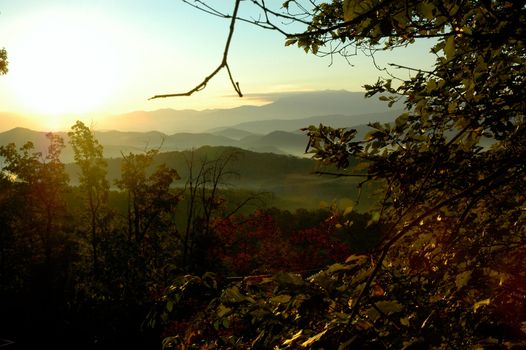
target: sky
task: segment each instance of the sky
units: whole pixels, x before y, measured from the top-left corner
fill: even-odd
[[[244,105],[259,105],[270,102],[267,95],[281,92],[343,89],[351,91],[361,91],[364,84],[375,82],[381,73],[374,66],[370,58],[362,53],[350,58],[350,64],[340,56],[331,59],[317,57],[293,46],[285,47],[283,35],[241,22],[237,23],[229,55],[229,66],[245,97],[237,98],[224,71],[210,82],[205,90],[188,97],[148,100],[152,95],[189,91],[220,64],[230,21],[201,12],[179,0],[0,0],[0,46],[8,50],[9,74],[0,77],[0,112],[8,112],[46,120],[48,128],[61,128],[77,116],[114,115],[139,110],[151,111],[166,108],[179,109],[198,109],[228,108]],[[411,48],[399,49],[393,52],[375,54],[377,62],[381,67],[390,62],[417,67],[428,68],[432,61],[428,51],[428,43],[420,43]],[[256,15],[249,2],[242,2],[240,10],[244,16]],[[230,12],[234,1],[210,0]]]

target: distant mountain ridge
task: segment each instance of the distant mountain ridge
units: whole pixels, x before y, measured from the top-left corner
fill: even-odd
[[[257,124],[248,124],[255,122],[295,120],[300,120],[312,118],[317,119],[329,116],[333,119],[337,117],[348,118],[348,124],[353,125],[363,124],[383,117],[384,112],[395,114],[395,110],[401,108],[401,104],[396,104],[392,110],[388,108],[386,103],[379,100],[375,97],[366,99],[363,92],[351,92],[343,90],[327,90],[323,91],[297,92],[264,94],[257,96],[270,100],[268,104],[260,106],[242,106],[228,109],[188,110],[162,109],[151,111],[137,111],[115,115],[108,115],[90,116],[88,120],[83,121],[88,125],[95,125],[98,130],[114,130],[143,132],[150,130],[155,130],[168,134],[172,134],[180,132],[189,132],[196,133],[232,127],[242,130],[261,134],[276,130],[291,131],[290,126],[268,129],[257,129]],[[45,118],[33,119],[28,116],[19,115],[15,113],[0,112],[0,131],[6,131],[15,127],[23,127],[35,129],[45,129]],[[74,116],[68,116],[68,119],[75,120]],[[299,124],[294,124],[294,128],[300,128]],[[84,120],[82,116],[76,118]]]
[[[306,157],[305,151],[308,141],[307,136],[301,132],[276,130],[263,135],[251,133],[238,133],[237,129],[225,129],[212,133],[178,133],[170,135],[159,132],[147,132],[95,131],[95,137],[104,148],[104,157],[109,158],[117,158],[128,153],[141,153],[151,149],[158,149],[162,152],[181,151],[198,148],[204,146],[223,146],[236,147],[256,152],[294,155],[300,157]],[[0,133],[0,146],[10,143],[14,143],[19,147],[29,141],[33,143],[36,151],[46,154],[49,143],[45,132],[36,131],[19,127]],[[64,138],[66,145],[61,157],[64,162],[73,162],[73,152],[68,142],[67,132],[58,132],[57,134]],[[358,131],[358,137],[362,137],[370,128],[365,125],[354,126]],[[222,135],[232,133],[238,136],[247,135],[239,139],[230,138]]]
[[[245,106],[229,109],[219,109],[199,111],[163,109],[150,112],[134,112],[102,119],[94,123],[100,131],[95,131],[95,136],[104,147],[104,155],[109,158],[119,157],[124,153],[132,152],[137,153],[154,148],[159,148],[162,152],[171,151],[179,151],[206,146],[231,146],[258,152],[266,152],[303,156],[308,138],[298,130],[311,125],[322,124],[337,127],[353,127],[359,129],[358,137],[362,137],[368,130],[367,123],[372,121],[391,122],[400,113],[400,109],[388,109],[387,105],[375,98],[365,99],[363,92],[335,91],[321,91],[274,94],[267,95],[274,101],[264,106]],[[33,142],[37,151],[46,153],[48,142],[44,132],[38,132],[26,128],[18,127],[13,129],[0,133],[0,145],[14,142],[20,146],[27,141]],[[0,125],[10,125],[18,120],[25,126],[28,120],[14,114],[0,113]],[[63,161],[71,161],[74,157],[69,146],[63,152]],[[67,140],[67,132],[57,132],[63,137]],[[159,131],[139,131],[141,130],[163,130]]]
[[[193,110],[181,110],[163,109],[149,112],[141,111],[108,117],[98,121],[97,124],[100,129],[115,129],[131,131],[148,130],[161,130],[166,133],[187,132],[202,132],[219,128],[231,127],[259,134],[281,129],[277,128],[260,130],[254,125],[249,126],[245,123],[285,120],[300,120],[312,118],[318,120],[322,116],[337,116],[341,118],[348,118],[350,125],[363,124],[384,117],[384,112],[394,117],[396,109],[401,105],[395,105],[394,109],[390,110],[385,102],[379,101],[376,97],[366,99],[363,92],[351,92],[344,90],[327,90],[323,91],[297,92],[269,95],[274,101],[262,106],[244,106],[228,109],[215,109],[199,111]],[[284,131],[292,131],[288,126]],[[356,118],[352,116],[361,116]]]
[[[240,123],[233,126],[234,128],[254,133],[267,133],[278,130],[285,131],[295,131],[313,125],[317,125],[321,124],[334,127],[342,128],[355,127],[359,125],[365,125],[370,122],[377,121],[383,123],[392,122],[398,115],[403,112],[399,109],[395,109],[379,113],[371,113],[355,115],[322,115],[305,118],[288,120],[278,119],[253,121]]]
[[[252,134],[240,140],[232,139],[224,136],[207,133],[194,134],[190,133],[179,133],[168,135],[158,132],[147,132],[95,131],[95,137],[104,148],[104,157],[109,158],[117,158],[128,153],[141,153],[151,149],[158,149],[162,152],[190,150],[204,146],[226,146],[237,147],[257,152],[295,155],[301,156],[307,142],[307,136],[286,132],[274,132],[267,135],[258,135]],[[15,128],[0,134],[0,146],[14,143],[19,147],[29,141],[33,143],[36,151],[46,154],[49,143],[45,132],[35,131],[24,128]],[[65,132],[58,132],[57,134],[64,138],[66,145],[61,157],[64,162],[73,162],[73,152],[68,142],[69,138]]]

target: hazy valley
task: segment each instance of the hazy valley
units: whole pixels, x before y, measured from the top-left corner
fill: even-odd
[[[160,154],[156,157],[156,165],[163,163],[177,170],[182,179],[175,185],[183,187],[188,174],[187,162],[193,149],[196,161],[213,159],[223,153],[237,153],[228,166],[228,172],[236,175],[229,178],[225,188],[237,190],[246,190],[269,194],[264,205],[284,207],[290,209],[302,207],[315,208],[322,202],[337,201],[342,207],[355,202],[358,197],[357,179],[315,175],[316,170],[324,170],[305,153],[308,139],[300,129],[312,125],[327,124],[335,127],[354,128],[358,130],[358,137],[363,137],[370,128],[365,124],[374,121],[388,122],[393,120],[399,110],[387,110],[385,104],[374,99],[364,99],[363,94],[343,91],[321,91],[304,93],[286,94],[277,97],[275,102],[259,107],[248,106],[224,110],[188,111],[164,110],[149,112],[136,112],[108,119],[105,125],[110,125],[110,120],[121,125],[142,130],[154,129],[162,131],[133,131],[101,130],[104,124],[94,130],[94,136],[104,148],[104,156],[108,161],[108,180],[113,187],[120,176],[122,157],[131,153],[140,154],[152,149],[158,149]],[[21,127],[17,127],[0,133],[0,145],[11,143],[21,146],[26,142],[31,141],[37,150],[45,156],[49,142],[44,131],[37,131]],[[64,138],[66,146],[61,155],[72,184],[78,184],[78,170],[74,164],[73,153],[66,130],[57,134]],[[368,194],[361,197],[360,208],[367,209],[371,202],[367,197],[371,191],[364,191]],[[180,132],[170,133],[165,130],[190,129],[189,124],[194,132]]]

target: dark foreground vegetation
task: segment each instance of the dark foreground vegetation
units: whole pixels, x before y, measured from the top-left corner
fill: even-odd
[[[352,250],[365,251],[375,245],[379,237],[377,226],[371,223],[369,215],[338,211],[335,206],[312,211],[303,209],[291,212],[273,208],[255,210],[265,202],[266,194],[229,190],[222,185],[234,175],[229,163],[236,155],[235,149],[220,149],[212,159],[203,159],[202,154],[186,153],[185,181],[181,181],[177,172],[163,163],[153,166],[157,151],[127,155],[122,160],[120,178],[113,181],[116,189],[110,192],[106,162],[102,157],[102,149],[89,129],[77,122],[69,136],[76,155],[78,186],[70,186],[65,165],[58,160],[64,144],[60,137],[49,133],[49,149],[46,155],[35,152],[30,142],[19,148],[13,144],[0,147],[4,163],[1,182],[0,281],[0,336],[15,341],[17,349],[38,347],[87,349],[139,347],[159,349],[162,338],[174,327],[174,323],[157,321],[159,305],[165,305],[165,293],[173,287],[173,283],[191,274],[208,276],[218,288],[242,276],[268,274],[286,270],[312,273],[335,261],[343,261]],[[185,186],[173,187],[180,181]]]
[[[521,349],[526,347],[526,104],[526,2],[522,0],[463,1],[449,0],[401,1],[380,0],[284,1],[280,9],[269,2],[255,0],[250,2],[260,15],[240,18],[245,22],[284,34],[287,44],[321,56],[340,54],[348,58],[362,50],[374,56],[376,50],[389,50],[423,41],[433,45],[434,65],[428,69],[393,64],[381,68],[384,77],[365,87],[367,97],[376,95],[391,106],[402,102],[406,110],[391,124],[371,123],[373,131],[357,140],[357,130],[319,125],[304,129],[310,137],[308,148],[319,161],[338,165],[342,177],[362,177],[364,183],[374,181],[383,188],[382,197],[370,218],[380,226],[382,241],[368,254],[349,254],[344,262],[333,264],[314,274],[285,273],[247,277],[226,285],[219,283],[214,275],[184,276],[165,292],[164,303],[150,317],[151,322],[168,324],[164,346],[173,348],[344,349]],[[241,0],[235,0],[232,17],[222,12],[209,1],[193,2],[195,8],[231,19],[230,35],[234,29]],[[223,63],[193,91],[197,91],[223,67],[230,72],[227,60],[230,36],[225,47]],[[240,87],[232,81],[234,90],[241,95]],[[357,159],[361,165],[352,166]]]
[[[362,140],[356,140],[356,129],[308,126],[309,149],[318,161],[338,166],[341,177],[357,177],[382,189],[381,199],[369,215],[354,214],[351,210],[290,213],[274,210],[240,214],[237,204],[229,205],[220,195],[227,155],[193,166],[191,159],[184,193],[169,190],[178,173],[165,165],[146,173],[154,152],[125,156],[118,188],[127,195],[125,215],[120,216],[111,210],[102,151],[89,129],[77,122],[70,135],[81,176],[78,188],[70,189],[59,156],[62,141],[53,135],[46,160],[32,155],[31,146],[5,146],[0,150],[5,160],[1,195],[0,270],[2,281],[2,331],[15,335],[19,345],[90,348],[154,347],[160,341],[166,349],[522,349],[526,348],[526,103],[526,1],[512,1],[396,1],[356,0],[311,2],[287,1],[275,12],[262,1],[249,2],[264,13],[244,21],[285,33],[280,24],[296,20],[307,28],[301,33],[287,33],[287,43],[316,54],[346,53],[347,48],[375,51],[413,44],[416,40],[434,38],[435,65],[428,71],[395,65],[408,73],[401,79],[386,71],[390,78],[365,86],[368,97],[377,94],[388,103],[402,102],[406,110],[391,124],[371,123],[373,130]],[[199,91],[214,74],[227,66],[229,35],[222,65],[194,91]],[[211,2],[198,1],[193,6],[218,15]],[[177,218],[177,206],[185,197],[185,217]],[[238,18],[233,14],[230,31]],[[235,14],[241,0],[235,0]]]

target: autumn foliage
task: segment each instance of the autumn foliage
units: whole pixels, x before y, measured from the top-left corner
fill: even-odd
[[[280,271],[303,271],[317,269],[331,262],[344,260],[350,251],[349,245],[335,235],[336,218],[329,215],[316,227],[299,228],[289,231],[285,228],[279,226],[275,219],[270,213],[260,210],[247,217],[239,216],[216,219],[213,223],[213,228],[217,241],[209,252],[229,274],[242,276],[260,274],[274,273]]]

